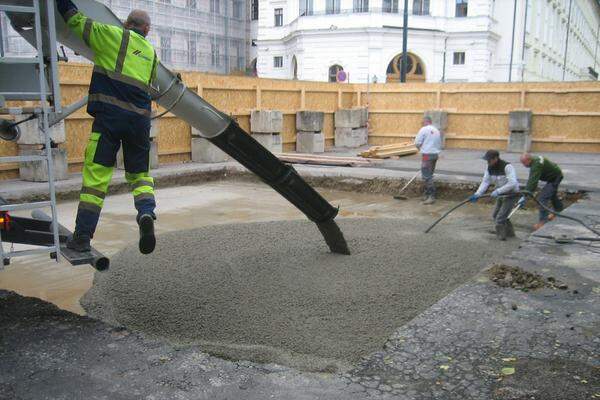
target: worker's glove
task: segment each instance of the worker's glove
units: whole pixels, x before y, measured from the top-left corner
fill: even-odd
[[[480,196],[476,194],[474,194],[472,195],[467,199],[472,203],[476,203],[478,200]]]
[[[526,197],[524,196],[522,196],[518,201],[517,206],[521,208],[523,208],[525,205],[526,201]]]
[[[490,196],[493,198],[495,198],[499,197],[500,193],[499,194],[498,190],[495,190],[491,192]]]

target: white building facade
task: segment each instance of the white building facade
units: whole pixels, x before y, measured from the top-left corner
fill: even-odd
[[[407,79],[411,81],[448,82],[568,81],[598,79],[599,60],[598,47],[600,28],[600,2],[594,0],[409,0],[408,37],[409,62]],[[403,33],[403,0],[261,0],[259,4],[256,69],[259,77],[324,81],[344,80],[351,82],[393,82],[399,80]]]
[[[232,73],[245,74],[248,67],[250,40],[247,0],[99,0],[110,8],[123,21],[132,9],[144,9],[150,14],[152,26],[148,39],[154,46],[160,60],[168,67],[181,70],[195,70],[225,74]],[[9,56],[22,56],[32,54],[33,48],[12,29],[6,15],[0,14],[0,53]],[[86,61],[71,52],[67,50],[68,58],[76,61]]]

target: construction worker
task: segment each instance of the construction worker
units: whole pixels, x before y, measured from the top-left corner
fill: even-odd
[[[441,134],[437,128],[432,123],[431,118],[426,116],[422,122],[423,126],[419,131],[415,139],[415,145],[421,154],[421,172],[422,178],[425,183],[424,192],[424,199],[423,204],[427,205],[435,203],[435,198],[436,192],[433,180],[436,164],[440,153],[442,149],[442,139]]]
[[[521,163],[530,170],[528,181],[525,189],[532,194],[537,188],[540,180],[546,182],[538,197],[538,201],[549,209],[551,203],[553,209],[557,212],[561,212],[564,209],[562,201],[558,198],[558,189],[563,177],[562,171],[559,166],[543,156],[535,156],[529,153],[524,153],[520,158]],[[539,221],[533,227],[535,231],[541,228],[545,223],[554,218],[554,214],[550,213],[544,208],[539,206]],[[519,206],[524,206],[526,202],[526,197],[522,196],[519,200]]]
[[[140,235],[139,246],[141,253],[150,254],[155,248],[154,223],[155,218],[154,180],[149,174],[149,164],[151,99],[149,93],[150,85],[155,76],[158,61],[153,47],[146,39],[150,26],[150,19],[147,13],[141,10],[135,10],[130,13],[123,27],[99,23],[86,16],[69,0],[57,0],[58,9],[70,29],[84,41],[94,52],[94,67],[89,90],[87,112],[94,117],[91,135],[85,151],[83,171],[83,181],[74,234],[67,242],[67,248],[83,252],[90,251],[90,240],[94,234],[112,175],[119,146],[123,146],[124,163],[126,172],[125,176],[133,191]]]
[[[501,159],[498,151],[492,149],[487,151],[483,157],[487,162],[487,166],[481,184],[475,193],[469,197],[469,200],[474,203],[486,192],[490,185],[494,185],[494,189],[491,193],[491,197],[496,199],[496,204],[492,216],[495,223],[495,231],[498,238],[504,241],[508,237],[515,237],[514,227],[508,218],[510,213],[516,206],[518,199],[519,185],[515,169],[511,164]]]

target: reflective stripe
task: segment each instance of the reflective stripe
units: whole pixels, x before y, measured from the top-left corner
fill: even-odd
[[[141,187],[145,187],[144,186],[153,188],[154,187],[154,183],[152,182],[142,180],[132,183],[131,184],[131,188],[134,189]]]
[[[98,93],[90,94],[88,100],[90,103],[95,101],[109,104],[114,105],[123,109],[129,111],[145,116],[150,117],[152,112],[149,110],[143,109],[125,101],[120,100],[114,97]]]
[[[85,187],[82,187],[80,194],[87,194],[92,195],[101,199],[104,199],[106,195],[106,194],[101,191],[100,190],[83,186]]]
[[[108,70],[100,66],[95,65],[93,71],[100,74],[108,76],[111,79],[127,84],[134,86],[138,88],[147,92],[149,91],[149,87],[143,83],[134,78],[127,76],[123,74]]]
[[[130,37],[130,31],[126,29],[124,31],[123,29],[123,34],[119,51],[117,58],[115,69],[115,72],[120,73],[122,72],[125,59],[125,58],[127,54],[127,49]]]
[[[145,192],[137,195],[134,195],[134,202],[145,199],[150,199],[154,200],[154,194]]]
[[[93,21],[91,18],[86,18],[82,35],[82,37],[84,41],[89,48],[90,45],[90,39]]]
[[[90,211],[94,213],[100,214],[101,212],[101,207],[100,207],[97,205],[86,202],[80,201],[78,208],[78,209]]]

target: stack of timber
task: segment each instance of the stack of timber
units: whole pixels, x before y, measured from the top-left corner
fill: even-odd
[[[374,146],[365,151],[359,153],[359,156],[367,158],[378,158],[378,159],[394,157],[395,156],[403,156],[415,154],[418,151],[414,143],[410,142],[403,142],[394,144],[378,146]]]
[[[283,162],[291,164],[309,164],[318,165],[341,166],[348,166],[352,167],[359,166],[367,166],[371,164],[371,161],[358,157],[341,157],[337,156],[321,155],[297,153],[280,153],[275,155]]]

